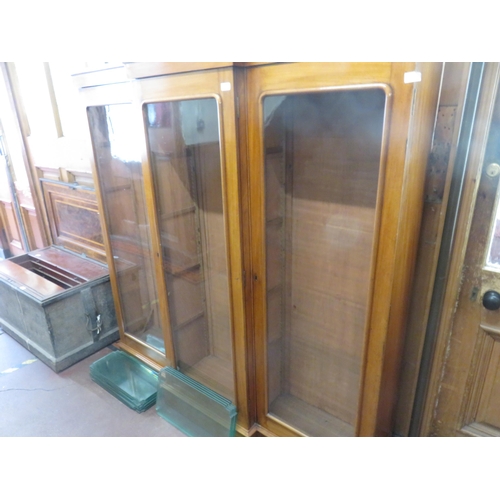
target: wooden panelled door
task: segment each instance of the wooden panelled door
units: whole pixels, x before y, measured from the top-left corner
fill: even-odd
[[[454,255],[456,272],[451,277],[443,314],[450,314],[450,328],[440,328],[444,332],[438,339],[421,434],[435,436],[500,436],[500,197],[500,95],[497,90],[500,76],[497,66],[495,74],[487,74],[476,124],[475,139],[472,144],[471,159],[467,167],[470,171],[466,188],[473,193],[470,199],[476,201],[471,223],[465,206],[462,226],[470,223],[468,242],[455,248]],[[459,224],[457,232],[464,231]],[[479,187],[474,187],[480,179]],[[468,206],[474,207],[472,200]]]

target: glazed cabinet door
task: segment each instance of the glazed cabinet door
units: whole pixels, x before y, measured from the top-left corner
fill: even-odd
[[[404,298],[395,296],[395,276],[404,283],[409,277],[397,272],[403,258],[411,267],[411,239],[399,240],[402,225],[417,227],[418,223],[407,210],[415,195],[406,193],[409,172],[407,144],[414,85],[404,83],[405,73],[415,69],[415,64],[284,64],[248,69],[249,177],[252,267],[257,389],[257,412],[259,424],[278,435],[339,436],[387,434],[383,405],[397,365],[396,353],[384,347],[390,342],[397,346],[403,314],[401,307]],[[423,182],[421,173],[415,188]]]
[[[155,227],[155,270],[164,318],[163,328],[172,347],[172,366],[237,404],[240,425],[248,429],[246,374],[246,355],[244,347],[244,320],[240,223],[234,84],[232,70],[213,70],[145,79],[138,82],[138,94],[147,141],[147,154],[142,158],[147,172],[146,190],[154,200],[149,216]]]
[[[133,101],[132,84],[125,83],[82,90],[85,98],[94,156],[94,170],[100,210],[104,218],[106,252],[121,337],[120,346],[159,368],[172,362],[173,353],[164,337],[160,290],[155,278],[155,250],[153,237],[155,230],[151,223],[148,210],[149,196],[145,183],[142,160],[145,143],[140,111]]]

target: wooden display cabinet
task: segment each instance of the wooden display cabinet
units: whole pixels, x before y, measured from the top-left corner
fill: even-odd
[[[107,228],[106,245],[121,335],[119,346],[157,368],[170,364],[233,401],[238,409],[238,431],[243,434],[337,436],[390,434],[404,324],[419,228],[425,167],[433,129],[442,64],[388,63],[217,63],[211,64],[139,63],[125,66],[129,82],[83,89],[89,118],[100,197]]]
[[[158,369],[166,365],[173,366],[234,402],[238,408],[238,429],[244,434],[250,429],[247,354],[245,343],[245,321],[241,240],[241,219],[237,154],[234,78],[231,68],[211,71],[175,74],[138,80],[132,83],[81,89],[86,101],[94,152],[96,177],[107,231],[106,242],[121,337],[118,346]],[[135,280],[130,279],[130,269],[134,269]]]

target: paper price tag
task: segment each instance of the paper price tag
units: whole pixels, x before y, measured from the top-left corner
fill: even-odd
[[[404,83],[413,83],[420,82],[422,78],[421,72],[417,71],[412,71],[410,72],[406,72],[404,75]]]

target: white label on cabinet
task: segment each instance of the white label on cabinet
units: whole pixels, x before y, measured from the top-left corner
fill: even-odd
[[[229,82],[221,82],[220,89],[221,87],[221,91],[230,91],[231,89],[231,83]]]
[[[412,71],[410,72],[405,72],[404,77],[404,83],[411,83],[420,82],[421,80],[421,72],[417,71]]]

